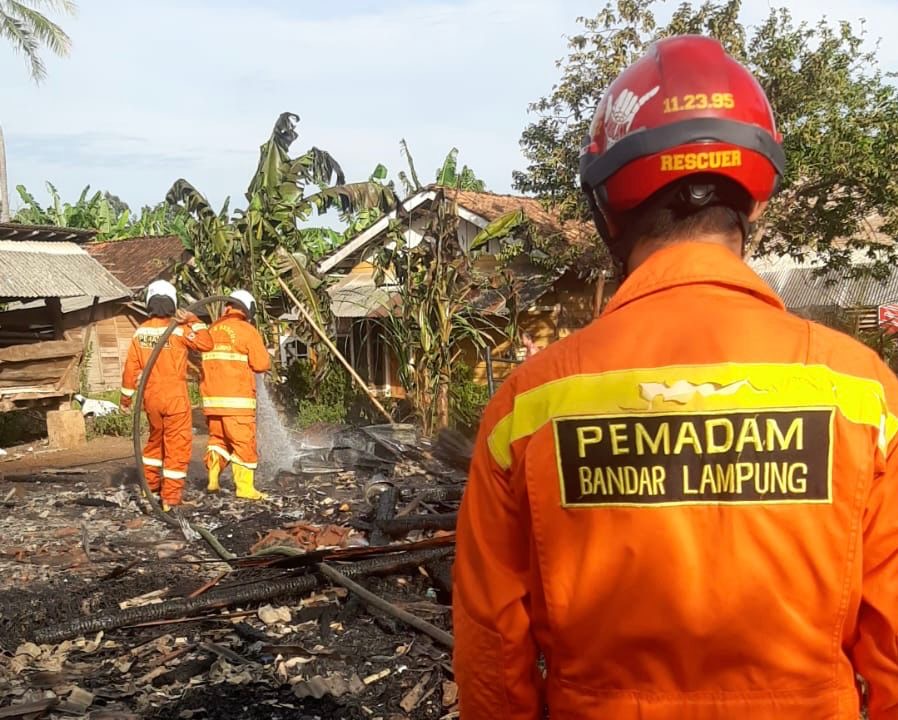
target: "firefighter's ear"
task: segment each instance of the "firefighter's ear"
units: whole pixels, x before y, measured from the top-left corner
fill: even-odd
[[[765,201],[763,202],[755,202],[752,210],[748,216],[748,222],[753,223],[757,222],[767,209],[769,202]]]

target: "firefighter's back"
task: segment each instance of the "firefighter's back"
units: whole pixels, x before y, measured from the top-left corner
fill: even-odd
[[[204,413],[214,415],[254,415],[256,406],[256,395],[255,376],[249,364],[249,353],[252,336],[258,332],[244,318],[242,314],[229,310],[209,328],[215,345],[212,350],[203,354],[203,381],[201,385]]]
[[[179,340],[184,337],[185,326],[177,326],[160,352],[147,380],[144,392],[145,404],[154,406],[167,412],[189,411],[189,397],[186,382],[188,355],[187,347]],[[146,366],[153,351],[171,322],[168,318],[152,317],[136,328],[132,341],[137,347],[141,368]]]
[[[679,718],[857,719],[859,713],[849,652],[861,594],[861,526],[882,432],[886,383],[876,356],[849,338],[786,313],[770,290],[728,250],[684,245],[659,253],[631,279],[600,321],[528,362],[509,384],[508,415],[492,434],[499,454],[507,440],[532,517],[532,545],[543,583],[534,600],[534,632],[549,661],[548,696],[554,717],[656,720]]]

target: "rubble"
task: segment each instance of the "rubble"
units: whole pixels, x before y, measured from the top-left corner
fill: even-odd
[[[235,558],[227,563],[210,551],[206,542],[147,514],[125,460],[73,468],[0,473],[0,498],[11,507],[0,519],[0,718],[283,718],[457,718],[457,692],[451,671],[450,568],[455,514],[463,490],[463,473],[438,461],[408,426],[369,428],[338,429],[302,443],[292,471],[281,471],[267,482],[277,501],[251,506],[235,500],[225,481],[222,494],[206,496],[202,466],[191,466],[186,496],[194,504],[182,513],[190,524],[214,536]]]

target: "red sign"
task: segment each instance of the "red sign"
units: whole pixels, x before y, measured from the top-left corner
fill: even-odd
[[[885,333],[890,335],[898,333],[898,302],[890,304],[879,306],[878,311],[878,318],[879,324],[883,329]]]

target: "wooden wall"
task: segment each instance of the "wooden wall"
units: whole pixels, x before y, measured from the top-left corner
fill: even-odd
[[[588,283],[570,274],[560,278],[551,291],[542,297],[533,309],[520,315],[518,324],[521,332],[529,334],[537,346],[541,349],[589,324],[607,300],[609,287],[602,284]],[[492,353],[493,361],[493,377],[498,386],[519,364],[503,360],[515,355],[515,349],[506,341],[501,341],[497,336]],[[475,383],[487,384],[487,365],[482,353],[472,345],[463,349],[461,361],[473,367]],[[352,348],[346,343],[346,356],[363,377],[367,379],[366,347],[363,339],[355,337]],[[398,364],[394,357],[390,357],[388,365],[388,385],[375,388],[380,396],[389,393],[391,397],[404,397],[404,392],[398,378]],[[378,356],[389,352],[380,340],[376,338],[372,351]],[[349,331],[344,327],[341,334],[349,336]]]
[[[571,275],[564,275],[555,285],[552,291],[543,296],[532,310],[521,314],[518,321],[520,332],[529,334],[537,347],[542,349],[584,327],[592,321],[596,313],[596,284],[582,281]],[[506,341],[496,343],[493,352],[493,377],[496,384],[500,384],[519,364],[502,360],[513,356],[524,357]],[[465,360],[473,366],[475,382],[487,384],[487,365],[482,355],[471,348],[465,352]]]
[[[19,345],[0,349],[0,413],[40,400],[65,396],[77,390],[78,368],[82,347],[77,340],[58,340]]]
[[[129,346],[135,329],[142,319],[134,313],[119,312],[97,320],[88,330],[86,378],[87,388],[90,392],[101,392],[119,389]]]

